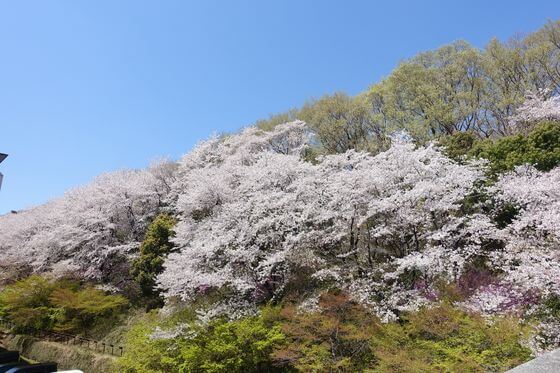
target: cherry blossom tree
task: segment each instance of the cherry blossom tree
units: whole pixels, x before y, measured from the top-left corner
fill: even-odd
[[[555,168],[549,172],[540,172],[531,166],[518,166],[513,172],[503,175],[487,192],[495,206],[513,206],[517,213],[504,228],[498,228],[489,215],[478,214],[462,215],[460,226],[447,232],[443,230],[435,232],[434,237],[439,245],[430,245],[423,251],[415,252],[401,259],[397,259],[398,267],[397,271],[385,274],[390,278],[396,278],[407,270],[419,270],[425,278],[440,278],[445,275],[452,281],[458,278],[470,258],[484,257],[487,265],[495,275],[492,281],[482,286],[462,304],[466,307],[489,315],[501,312],[523,312],[551,293],[560,294],[560,225],[560,168]],[[426,296],[427,291],[422,292],[414,291],[408,293],[410,298]],[[464,245],[450,244],[449,238],[460,239]],[[411,301],[404,301],[403,306],[409,306]]]
[[[529,93],[526,98],[525,102],[516,110],[516,114],[509,118],[514,130],[524,132],[533,124],[545,120],[560,120],[560,96],[550,96],[549,91],[542,91],[538,93]]]
[[[319,290],[331,286],[339,287],[386,319],[396,318],[399,312],[414,309],[438,300],[440,295],[434,284],[443,281],[465,287],[461,306],[490,314],[522,309],[548,294],[560,294],[560,167],[542,173],[529,166],[519,167],[488,185],[485,160],[456,163],[433,146],[415,146],[407,134],[395,134],[390,149],[375,155],[354,150],[312,158],[314,135],[302,121],[275,126],[270,132],[252,126],[232,135],[216,136],[199,144],[178,162],[161,162],[145,170],[123,171],[102,175],[86,186],[71,190],[62,197],[20,213],[0,216],[0,264],[25,265],[31,270],[59,275],[74,273],[118,285],[111,274],[122,272],[136,253],[150,219],[163,209],[178,218],[174,241],[178,250],[168,256],[157,284],[164,291],[170,307],[175,299],[185,303],[214,291],[222,297],[201,313],[207,317],[219,315],[238,316],[254,313],[259,303],[285,295],[295,285],[306,289],[308,299],[301,304],[312,306]],[[513,212],[508,220],[499,222],[496,215],[506,206]],[[487,271],[483,280],[469,281],[474,269]]]
[[[517,214],[510,225],[505,228],[503,233],[507,236],[506,246],[502,252],[498,252],[494,258],[494,265],[506,271],[508,281],[516,284],[524,289],[531,288],[536,288],[545,293],[551,292],[560,293],[560,167],[555,168],[548,172],[540,172],[531,166],[520,166],[510,173],[503,176],[495,186],[499,200],[514,205],[518,210]]]
[[[173,165],[168,162],[160,162],[145,170],[124,170],[99,176],[90,184],[70,190],[64,196],[37,207],[0,217],[0,259],[2,263],[18,266],[28,266],[37,271],[48,271],[56,267],[56,272],[64,272],[63,266],[87,278],[100,278],[109,272],[117,257],[130,255],[136,250],[142,238],[147,223],[163,206],[168,194]]]
[[[178,197],[177,209],[182,218],[176,229],[176,242],[180,250],[168,258],[165,271],[158,279],[169,296],[187,300],[209,289],[226,289],[242,299],[262,300],[281,294],[286,284],[299,274],[306,273],[314,281],[335,281],[343,287],[381,268],[384,262],[425,250],[435,239],[435,232],[450,232],[464,222],[457,216],[463,199],[483,174],[479,165],[460,165],[447,158],[432,146],[417,148],[409,142],[397,140],[389,150],[374,156],[364,152],[349,151],[345,153],[321,157],[314,163],[305,161],[302,155],[310,138],[302,122],[294,122],[276,128],[272,133],[263,133],[252,128],[222,140],[212,139],[200,145],[180,163],[175,191]],[[289,146],[270,146],[271,139],[285,145],[290,138]],[[471,224],[472,231],[483,228]]]

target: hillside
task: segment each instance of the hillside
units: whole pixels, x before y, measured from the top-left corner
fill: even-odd
[[[355,98],[339,93],[306,103],[303,107],[273,116],[232,134],[223,134],[202,142],[176,162],[159,162],[144,170],[125,170],[106,174],[43,205],[0,217],[0,316],[16,325],[17,331],[54,330],[102,338],[113,337],[126,343],[125,355],[118,360],[118,371],[133,372],[206,371],[407,371],[504,371],[560,344],[560,22],[550,22],[539,31],[506,44],[493,39],[483,51],[460,41],[402,62],[389,76]]]

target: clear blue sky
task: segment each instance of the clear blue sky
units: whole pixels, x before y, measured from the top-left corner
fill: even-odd
[[[560,1],[339,1],[220,1],[80,1],[0,0],[0,151],[11,155],[0,167],[6,177],[0,194],[0,214],[43,202],[93,178],[97,174],[115,169],[144,167],[156,158],[166,156],[175,159],[215,131],[234,131],[270,114],[300,105],[307,99],[340,90],[354,95],[387,74],[399,61],[420,51],[434,48],[458,39],[464,39],[481,48],[492,37],[506,39],[515,34],[535,31],[549,19],[560,18]]]

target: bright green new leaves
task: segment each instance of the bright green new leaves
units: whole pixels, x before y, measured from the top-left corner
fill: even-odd
[[[89,287],[82,289],[59,288],[54,290],[50,298],[51,303],[60,311],[59,316],[55,325],[55,329],[59,331],[78,332],[85,332],[99,320],[109,318],[116,315],[128,305],[128,301],[123,297],[119,295],[106,295],[102,291]]]
[[[372,342],[379,361],[373,372],[436,372],[447,371],[492,372],[504,371],[522,363],[531,357],[531,351],[526,347],[522,346],[521,341],[527,331],[516,320],[508,318],[497,318],[490,323],[479,316],[471,314],[444,303],[436,307],[420,309],[422,310],[405,316],[402,324],[391,323],[384,326],[382,333],[375,335]]]
[[[432,51],[425,52],[401,63],[387,77],[356,97],[352,97],[339,93],[308,102],[303,108],[272,116],[269,120],[257,121],[259,128],[269,130],[278,124],[297,119],[305,121],[316,133],[320,147],[327,153],[342,153],[349,149],[376,151],[384,150],[386,137],[395,131],[404,130],[420,143],[461,132],[470,132],[480,138],[493,138],[513,133],[511,117],[524,101],[528,92],[549,94],[560,90],[560,21],[549,23],[540,30],[522,39],[504,43],[494,39],[483,49],[478,49],[463,41],[459,41]]]
[[[267,316],[267,311],[259,316],[246,318],[236,321],[215,320],[206,326],[201,326],[191,321],[183,325],[183,330],[189,330],[180,336],[164,338],[158,337],[152,339],[152,335],[158,323],[156,313],[149,314],[145,320],[135,326],[129,333],[127,337],[127,347],[125,355],[119,361],[119,372],[261,372],[265,371],[272,372],[276,369],[272,364],[271,353],[275,347],[283,342],[284,337],[280,330],[280,326]]]
[[[531,351],[521,343],[528,330],[518,319],[502,317],[489,321],[480,316],[466,312],[445,302],[411,313],[403,314],[400,322],[382,323],[368,310],[339,291],[332,291],[320,295],[316,309],[306,311],[293,305],[286,305],[280,308],[264,307],[260,315],[227,322],[219,318],[202,327],[190,318],[184,323],[177,319],[170,322],[151,312],[128,333],[126,354],[118,362],[118,371],[131,373],[194,372],[335,372],[437,372],[446,371],[491,372],[504,371],[530,359]],[[169,332],[162,332],[158,327]]]
[[[255,317],[232,322],[216,321],[211,323],[208,328],[192,340],[185,343],[181,347],[181,358],[184,362],[180,366],[182,372],[195,372],[199,371],[210,372],[260,372],[273,370],[270,355],[274,347],[284,339],[279,326],[267,324],[261,317]]]
[[[52,328],[57,317],[57,311],[52,305],[50,301],[50,297],[55,288],[55,285],[42,277],[34,275],[23,280],[18,281],[13,284],[6,286],[0,294],[0,311],[3,318],[14,323],[19,329],[26,330],[33,330],[35,329],[48,330]]]
[[[385,144],[384,132],[382,126],[370,109],[369,103],[362,97],[352,98],[343,93],[336,93],[331,96],[327,95],[318,100],[307,103],[298,113],[298,118],[306,122],[308,126],[314,130],[325,153],[343,153],[350,149],[379,151]]]
[[[99,321],[104,320],[113,316],[124,309],[128,303],[126,299],[119,295],[107,295],[103,292],[91,287],[80,288],[79,284],[75,282],[62,280],[58,281],[50,281],[42,277],[35,275],[6,286],[0,294],[0,311],[3,318],[14,323],[17,329],[24,332],[39,330],[53,330],[77,333],[85,333]]]

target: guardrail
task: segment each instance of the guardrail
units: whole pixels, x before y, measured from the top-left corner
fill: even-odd
[[[39,330],[33,330],[31,334],[27,333],[26,334],[42,340],[51,341],[72,345],[78,345],[96,352],[113,355],[114,356],[123,356],[124,351],[124,347],[119,345],[99,341],[75,335],[51,331]],[[17,335],[11,331],[17,326],[14,323],[0,319],[0,326],[2,326],[7,334]]]

